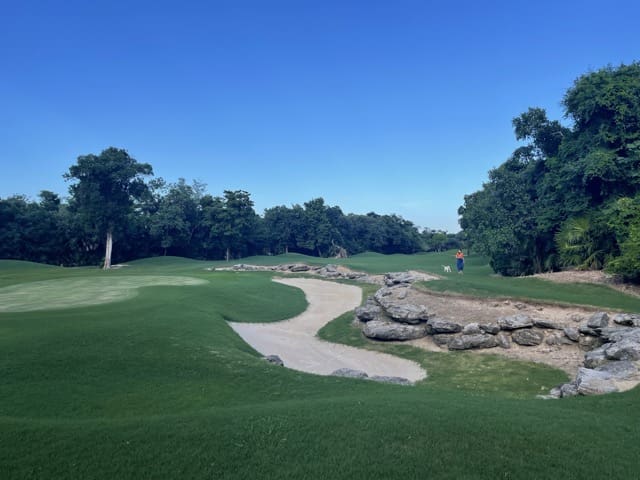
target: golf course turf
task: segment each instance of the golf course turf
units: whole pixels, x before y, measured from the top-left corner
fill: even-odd
[[[223,263],[159,257],[130,263],[126,268],[106,272],[93,268],[62,268],[0,260],[0,479],[163,479],[192,478],[239,479],[372,479],[419,478],[452,479],[636,478],[640,473],[640,389],[597,397],[580,397],[551,401],[535,397],[567,379],[565,373],[543,365],[512,361],[492,355],[425,352],[411,347],[370,342],[352,330],[348,313],[326,326],[321,337],[393,353],[419,362],[430,376],[411,387],[303,373],[267,363],[229,327],[228,322],[272,322],[296,316],[307,307],[302,291],[271,281],[271,273],[216,272],[206,269]],[[387,257],[366,254],[342,261],[372,273],[413,268],[435,272],[446,259],[444,254]],[[295,255],[242,260],[246,263],[326,262]],[[464,283],[489,276],[485,266],[469,260]],[[634,310],[635,300],[614,291],[606,301],[621,303],[620,309]],[[84,302],[108,290],[117,298],[107,303]],[[435,288],[452,291],[464,280],[451,277]],[[479,280],[460,289],[483,285]]]

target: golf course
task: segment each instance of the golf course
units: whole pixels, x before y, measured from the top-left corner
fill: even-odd
[[[303,290],[277,281],[278,272],[241,272],[216,270],[234,262],[199,261],[176,257],[158,257],[134,261],[109,271],[91,267],[68,268],[0,259],[0,479],[536,479],[637,478],[640,449],[640,388],[607,395],[546,400],[536,397],[568,379],[567,373],[543,364],[465,352],[427,351],[396,342],[377,342],[367,339],[354,324],[352,310],[333,319],[317,333],[322,340],[396,356],[417,363],[428,375],[410,386],[307,373],[269,363],[232,328],[231,324],[272,323],[298,316],[309,307]],[[535,278],[509,278],[493,275],[485,258],[469,256],[464,275],[447,275],[419,286],[434,292],[480,298],[542,301],[562,305],[579,305],[624,312],[640,312],[640,298],[598,284],[556,284]],[[411,270],[440,274],[455,252],[406,255],[363,254],[330,260],[293,254],[242,259],[248,265],[274,265],[297,262],[315,265],[332,263],[370,274]],[[376,285],[343,281],[362,290],[362,302],[376,290]]]

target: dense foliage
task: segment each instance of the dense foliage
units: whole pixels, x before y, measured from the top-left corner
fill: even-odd
[[[516,139],[528,141],[525,146],[518,148],[506,162],[489,172],[489,179],[480,190],[465,197],[464,205],[459,210],[463,231],[476,250],[488,255],[493,269],[503,275],[521,275],[567,267],[588,268],[606,268],[631,280],[640,281],[640,144],[640,62],[615,68],[610,66],[579,77],[565,95],[562,104],[572,127],[566,128],[557,121],[548,119],[544,109],[532,108],[513,120]]]
[[[460,247],[460,236],[427,229],[421,232],[413,223],[395,215],[380,215],[372,212],[365,215],[344,214],[338,206],[328,206],[322,198],[315,198],[301,205],[281,206],[266,209],[263,215],[257,215],[249,193],[243,190],[225,191],[220,197],[206,193],[206,186],[198,182],[188,183],[182,178],[176,183],[167,183],[161,177],[147,181],[143,178],[152,174],[152,166],[138,162],[121,149],[108,148],[99,155],[81,155],[65,177],[72,182],[68,202],[49,190],[41,192],[39,201],[32,201],[23,196],[15,196],[0,200],[0,258],[24,260],[61,265],[96,265],[103,262],[108,266],[109,234],[113,239],[113,259],[117,262],[158,255],[174,255],[202,259],[230,259],[259,254],[276,254],[294,252],[323,257],[372,251],[385,254],[443,250]]]

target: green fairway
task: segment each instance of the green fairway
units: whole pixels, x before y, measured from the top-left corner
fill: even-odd
[[[427,478],[448,479],[635,478],[640,450],[640,389],[605,396],[543,401],[534,396],[567,379],[563,372],[535,364],[508,361],[497,356],[431,352],[366,340],[351,327],[349,313],[323,328],[322,338],[385,351],[417,361],[429,371],[429,379],[410,387],[301,373],[264,362],[225,322],[270,322],[292,317],[306,308],[305,296],[298,290],[271,281],[271,273],[211,272],[207,268],[228,264],[161,257],[134,262],[119,270],[69,269],[0,260],[0,398],[0,479],[139,479],[210,478],[221,479],[386,479]],[[413,269],[437,272],[446,254],[386,257],[367,254],[339,261],[355,269],[377,273]],[[303,256],[244,258],[243,263],[274,264],[310,260]],[[480,283],[487,267],[469,262],[464,281]],[[111,289],[119,301],[89,305],[83,301]],[[15,301],[22,291],[28,300],[18,312]],[[48,304],[52,295],[67,303]],[[441,284],[459,282],[455,275]]]
[[[140,276],[119,277],[109,276],[50,280],[6,287],[0,289],[0,312],[19,312],[50,309],[71,308],[127,300],[137,295],[139,288],[143,287],[164,285],[169,286],[193,285],[204,284],[205,280],[189,277],[140,275]]]

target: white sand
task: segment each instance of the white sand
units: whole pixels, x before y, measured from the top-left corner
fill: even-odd
[[[369,375],[404,377],[414,382],[426,378],[426,372],[417,363],[391,355],[356,348],[327,342],[319,339],[314,335],[322,326],[346,312],[354,309],[361,304],[362,291],[359,287],[321,280],[305,278],[275,279],[274,280],[303,290],[309,305],[306,311],[291,319],[275,323],[255,324],[228,322],[231,326],[246,342],[263,355],[278,355],[283,361],[286,367],[296,370],[323,375],[329,375],[337,369],[346,368],[364,371]]]

